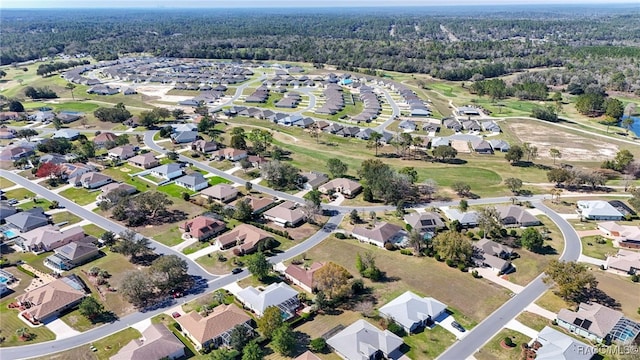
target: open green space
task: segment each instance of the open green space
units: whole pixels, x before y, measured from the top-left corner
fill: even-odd
[[[513,330],[507,329],[503,329],[477,352],[474,356],[478,360],[510,360],[519,358],[521,351],[521,344],[528,343],[531,339],[525,335]],[[508,349],[502,348],[501,343],[506,337],[510,337],[515,346]]]
[[[12,182],[4,178],[0,177],[0,188],[4,189],[9,188],[15,186],[15,183]]]
[[[426,329],[418,334],[403,337],[405,344],[409,346],[410,350],[405,355],[412,359],[434,359],[456,342],[455,336],[450,332],[440,326],[436,326],[430,329]]]
[[[210,186],[213,186],[219,184],[231,184],[232,182],[228,180],[218,176],[215,176],[207,179]]]
[[[100,191],[90,191],[84,188],[79,188],[73,187],[60,192],[59,194],[72,201],[80,205],[87,205],[91,203],[96,201],[96,198]]]
[[[94,224],[87,224],[89,225],[84,225],[83,227],[85,234],[96,237],[96,238],[100,238],[101,236],[105,231],[105,230],[101,228]]]
[[[581,237],[582,249],[582,254],[591,257],[603,260],[606,260],[607,256],[614,255],[617,253],[617,249],[613,248],[612,240],[606,238],[602,236],[587,236],[585,237]]]
[[[182,198],[184,192],[185,193],[192,195],[196,193],[196,192],[177,185],[175,183],[171,183],[166,185],[158,186],[157,190],[166,193],[167,195],[179,198]]]
[[[67,226],[75,224],[81,222],[83,219],[68,211],[64,211],[53,214],[51,217],[54,224],[66,223],[62,226]]]
[[[17,188],[6,192],[4,195],[7,199],[15,199],[19,201],[25,199],[29,198],[33,198],[36,194],[24,188]]]
[[[177,226],[176,226],[156,235],[153,235],[153,239],[161,243],[170,247],[178,244],[183,241],[181,237],[182,233],[180,231]]]
[[[46,212],[50,207],[51,203],[49,200],[38,198],[34,201],[34,199],[20,204],[16,206],[16,207],[20,209],[25,210],[31,209],[35,207],[39,207],[43,208]]]

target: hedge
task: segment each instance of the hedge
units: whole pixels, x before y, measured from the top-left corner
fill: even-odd
[[[37,278],[36,274],[35,274],[32,272],[23,268],[22,266],[17,266],[18,270],[32,277]]]
[[[274,229],[263,224],[255,222],[250,222],[250,224],[261,229],[266,231],[283,237],[287,239],[293,240],[290,236],[288,232],[286,231]]]

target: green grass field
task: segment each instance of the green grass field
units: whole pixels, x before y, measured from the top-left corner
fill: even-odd
[[[601,236],[588,236],[581,238],[582,246],[582,254],[588,256],[602,260],[606,260],[608,255],[613,255],[617,253],[617,249],[613,247],[612,241]],[[602,245],[595,240],[600,239],[606,241]]]
[[[521,351],[520,346],[523,343],[527,343],[532,339],[516,331],[508,329],[503,329],[473,356],[478,360],[507,360],[518,359]],[[505,337],[510,337],[515,346],[509,349],[503,348],[500,344]]]
[[[35,193],[32,192],[24,188],[19,188],[12,190],[8,191],[3,195],[8,199],[15,199],[19,201],[24,199],[31,198],[35,196]]]
[[[168,195],[179,198],[182,198],[184,192],[190,195],[196,194],[195,193],[195,192],[177,185],[175,183],[171,183],[171,184],[159,186],[157,190],[165,193]]]
[[[96,237],[96,238],[100,238],[101,236],[105,231],[105,230],[101,228],[94,224],[87,224],[89,225],[84,225],[83,228],[85,232],[85,234]]]
[[[86,205],[96,201],[96,198],[100,191],[90,191],[84,188],[73,188],[69,188],[59,193],[66,198],[71,200],[80,205]]]
[[[178,244],[183,241],[181,237],[182,233],[180,231],[177,226],[175,226],[166,231],[156,235],[153,235],[153,239],[161,243],[170,247]]]
[[[56,213],[51,216],[54,224],[57,224],[65,222],[67,224],[63,226],[67,226],[78,223],[83,220],[83,219],[73,214],[68,211],[66,211],[62,212]]]
[[[228,180],[218,176],[215,176],[207,179],[210,186],[213,186],[217,184],[231,184],[232,182]]]

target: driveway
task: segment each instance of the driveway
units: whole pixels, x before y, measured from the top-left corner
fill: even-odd
[[[56,340],[73,337],[81,333],[79,331],[75,330],[65,323],[60,319],[56,319],[44,325],[56,335]]]
[[[465,337],[468,333],[468,331],[462,332],[456,329],[452,326],[452,322],[455,321],[454,317],[450,315],[449,315],[437,322],[436,323],[454,335],[459,340]]]

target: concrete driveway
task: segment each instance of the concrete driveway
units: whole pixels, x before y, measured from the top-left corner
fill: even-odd
[[[56,336],[56,340],[73,337],[81,333],[79,331],[75,330],[65,323],[60,319],[55,319],[45,325],[48,329],[52,331]]]
[[[450,315],[449,315],[442,319],[439,319],[436,323],[454,335],[459,340],[465,337],[468,333],[468,331],[462,332],[456,329],[452,326],[452,322],[455,321],[454,317]]]

